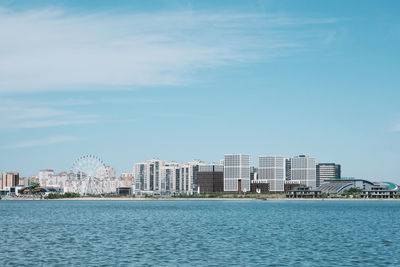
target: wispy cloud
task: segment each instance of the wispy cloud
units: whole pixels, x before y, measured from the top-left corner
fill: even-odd
[[[392,126],[392,127],[391,131],[394,132],[400,132],[400,122],[396,123]]]
[[[39,9],[24,11],[14,11],[0,8],[0,92],[97,89],[130,88],[135,86],[174,85],[185,83],[195,71],[203,69],[279,56],[283,50],[302,46],[302,40],[296,40],[294,32],[282,33],[289,27],[295,25],[336,23],[337,20],[329,18],[318,19],[312,18],[305,19],[255,14],[195,12],[134,14],[98,13],[71,15],[68,10],[54,9]]]
[[[52,136],[48,137],[34,140],[26,140],[10,144],[3,146],[4,149],[13,149],[24,148],[37,147],[46,145],[50,145],[69,142],[73,142],[79,140],[75,137],[71,136]]]
[[[18,129],[39,128],[83,124],[88,124],[97,122],[99,116],[90,114],[80,114],[72,110],[62,109],[62,107],[57,107],[49,105],[45,105],[41,102],[37,103],[25,101],[20,102],[20,101],[5,100],[0,107],[0,129]]]

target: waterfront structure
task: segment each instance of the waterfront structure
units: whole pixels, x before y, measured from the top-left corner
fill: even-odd
[[[284,192],[284,184],[286,177],[286,159],[281,156],[259,156],[258,179],[261,180],[267,180],[269,184],[269,190],[272,192]]]
[[[363,198],[376,198],[380,199],[397,198],[398,196],[398,191],[396,190],[391,190],[387,188],[382,186],[378,183],[375,183],[371,188],[367,190],[363,190],[363,192],[361,196]]]
[[[297,188],[301,186],[301,185],[300,181],[294,180],[287,180],[289,181],[285,181],[284,188],[284,192],[287,193],[289,191],[295,190]]]
[[[3,172],[0,186],[0,189],[6,189],[8,188],[17,186],[19,183],[19,173],[17,172]]]
[[[322,196],[322,192],[319,190],[314,190],[310,187],[306,186],[301,186],[293,190],[287,192],[286,195],[287,198],[319,198]]]
[[[319,190],[324,193],[335,194],[339,194],[344,192],[350,189],[354,189],[367,190],[371,190],[374,185],[375,184],[367,180],[362,179],[358,179],[350,177],[342,177],[344,178],[332,179],[328,180],[327,182],[318,187],[318,191]]]
[[[259,193],[257,194],[263,193],[263,194],[271,192],[270,191],[270,181],[265,179],[259,180],[261,179],[256,179],[258,180],[251,180],[251,190],[249,190],[253,193]]]
[[[250,191],[250,156],[241,154],[229,154],[224,156],[224,192],[246,192]]]
[[[327,181],[327,180],[335,178],[340,178],[341,176],[341,165],[333,163],[320,163],[316,165],[316,183],[317,187],[321,185]]]
[[[200,165],[198,171],[197,175],[198,189],[199,193],[210,193],[223,192],[223,169],[224,169],[223,165],[217,164],[210,164],[206,165]]]
[[[291,180],[296,180],[300,181],[301,184],[311,188],[311,189],[315,189],[316,187],[316,162],[315,158],[309,157],[304,155],[300,155],[291,159]]]
[[[122,196],[129,196],[133,195],[133,191],[132,187],[117,187],[116,190],[116,194]]]

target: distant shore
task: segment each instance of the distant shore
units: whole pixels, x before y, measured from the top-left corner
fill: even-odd
[[[369,201],[400,201],[400,199],[379,199],[349,198],[143,198],[121,197],[79,197],[75,198],[44,199],[36,198],[3,198],[1,201],[37,201],[307,201]]]

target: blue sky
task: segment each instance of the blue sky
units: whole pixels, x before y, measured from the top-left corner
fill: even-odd
[[[277,155],[292,156],[300,154],[315,156],[318,162],[334,162],[342,164],[343,175],[376,180],[389,180],[400,183],[400,107],[400,51],[400,1],[260,1],[84,1],[0,1],[0,171],[20,171],[23,176],[35,175],[41,169],[69,170],[75,158],[85,154],[96,154],[120,172],[131,171],[133,164],[154,157],[185,162],[195,159],[216,162],[226,153],[249,153],[255,166],[259,155]]]

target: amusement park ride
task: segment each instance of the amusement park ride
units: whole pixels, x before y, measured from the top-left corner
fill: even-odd
[[[74,161],[65,181],[63,190],[66,194],[67,192],[76,193],[82,195],[100,195],[115,192],[118,182],[115,178],[113,173],[110,171],[111,167],[105,165],[104,161],[97,156],[93,155],[85,155],[78,158]],[[32,180],[28,187],[24,188],[22,192],[27,195],[33,195],[40,194],[47,191],[47,189],[40,185],[39,181],[35,180]]]
[[[110,172],[110,167],[106,166],[103,160],[101,160],[98,156],[92,155],[84,155],[75,160],[70,170],[69,177],[66,182],[64,190],[66,192],[70,192],[77,193],[83,195],[99,195],[107,193],[115,192],[115,187],[114,183],[116,183],[115,179]]]

